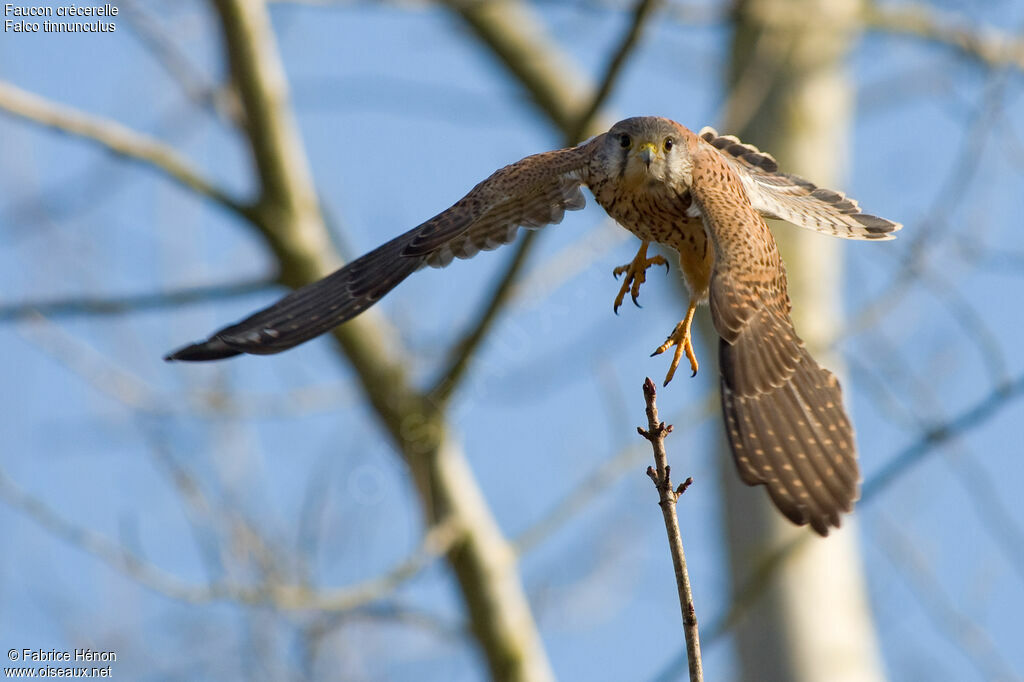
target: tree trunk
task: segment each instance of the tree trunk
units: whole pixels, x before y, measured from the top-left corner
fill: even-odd
[[[737,4],[729,79],[730,93],[723,130],[774,155],[784,170],[801,175],[824,187],[838,188],[845,168],[853,94],[844,64],[858,31],[857,0],[742,0]],[[855,524],[848,516],[842,529],[825,539],[810,537],[780,565],[736,627],[736,642],[742,671],[740,678],[766,681],[859,681],[884,679],[863,577]],[[787,267],[796,328],[818,360],[840,375],[839,358],[824,351],[822,346],[840,329],[841,309],[842,242],[777,222],[772,227]],[[792,525],[773,508],[762,488],[749,489],[740,482],[723,437],[721,462],[733,587],[738,590],[773,551],[810,531]]]
[[[410,469],[427,524],[454,522],[462,533],[446,556],[465,602],[469,623],[490,669],[491,679],[502,682],[546,682],[554,678],[520,580],[515,554],[494,519],[464,455],[446,421],[445,409],[417,391],[407,380],[400,359],[403,353],[380,327],[372,310],[334,330],[333,335],[351,364],[375,413]],[[323,277],[341,263],[330,244],[316,198],[315,188],[287,96],[287,85],[265,3],[257,0],[215,0],[213,4],[222,25],[228,61],[245,117],[245,130],[260,180],[260,198],[251,208],[253,221],[279,261],[283,283],[296,287]]]

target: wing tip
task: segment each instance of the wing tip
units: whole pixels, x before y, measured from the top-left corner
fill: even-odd
[[[861,225],[863,232],[863,237],[870,240],[887,241],[897,238],[894,233],[900,231],[904,226],[900,223],[869,214],[857,213],[850,216]]]
[[[216,336],[206,341],[190,344],[168,354],[163,357],[164,362],[175,362],[179,361],[192,362],[212,361],[240,355],[241,351],[231,348]]]

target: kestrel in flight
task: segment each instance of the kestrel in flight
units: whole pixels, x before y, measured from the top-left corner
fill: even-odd
[[[821,535],[840,525],[839,512],[850,512],[858,494],[859,475],[854,437],[837,378],[813,359],[792,327],[785,270],[764,216],[779,218],[799,226],[849,239],[889,239],[902,225],[861,212],[855,200],[781,171],[771,156],[707,127],[697,135],[674,121],[653,116],[623,119],[608,131],[575,147],[533,155],[496,171],[450,208],[316,282],[288,294],[277,303],[168,356],[167,360],[210,361],[245,353],[271,355],[312,339],[369,308],[410,274],[425,265],[439,267],[513,241],[519,227],[536,228],[560,222],[565,211],[584,207],[583,185],[610,216],[642,241],[632,262],[615,271],[626,276],[613,306],[617,309],[628,291],[635,302],[648,267],[665,262],[663,257],[646,255],[651,241],[675,249],[691,297],[686,315],[654,354],[676,347],[665,382],[669,382],[684,353],[694,374],[698,370],[689,330],[698,303],[707,299],[719,342],[721,396],[726,432],[741,479],[749,485],[764,484],[774,504],[792,523],[809,524]]]

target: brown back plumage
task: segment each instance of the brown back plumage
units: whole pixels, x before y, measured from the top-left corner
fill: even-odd
[[[739,184],[728,179],[735,172],[723,156],[698,149],[694,156],[693,193],[715,246],[716,262],[709,295],[713,322],[719,334],[720,389],[727,436],[741,478],[749,485],[764,484],[776,506],[795,524],[809,524],[821,535],[840,523],[839,513],[850,511],[858,495],[859,475],[852,427],[844,409],[839,381],[811,357],[792,325],[785,273],[773,238],[765,222],[746,199]]]

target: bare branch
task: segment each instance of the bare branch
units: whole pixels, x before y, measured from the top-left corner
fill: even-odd
[[[962,21],[942,13],[929,5],[913,3],[903,3],[895,5],[866,2],[863,7],[863,20],[866,26],[875,30],[910,36],[946,45],[953,48],[962,54],[994,68],[1011,67],[1024,71],[1024,40],[998,30],[962,26]]]
[[[934,572],[932,558],[924,556],[915,546],[910,534],[902,532],[897,524],[883,518],[878,525],[882,554],[894,565],[932,623],[974,666],[982,679],[995,680],[1019,680],[1020,678],[987,631],[976,622],[956,608],[943,582]]]
[[[16,328],[36,349],[49,355],[80,377],[100,393],[113,399],[130,409],[149,415],[193,414],[202,416],[255,417],[298,415],[338,410],[355,404],[356,395],[351,387],[339,385],[315,386],[293,390],[286,393],[258,394],[239,396],[217,389],[167,393],[160,390],[139,376],[124,369],[123,363],[117,363],[41,315],[29,313],[28,323]]]
[[[862,488],[861,505],[868,504],[912,467],[945,443],[983,424],[1024,394],[1024,373],[995,389],[981,400],[952,419],[927,431],[915,442],[890,459],[888,464],[866,481]],[[781,546],[761,561],[744,585],[737,589],[727,611],[715,619],[705,628],[704,639],[706,644],[714,642],[733,627],[751,604],[755,602],[774,574],[812,537],[808,534],[800,534]],[[653,678],[659,682],[676,679],[675,671],[684,655],[681,651]]]
[[[678,498],[692,483],[692,478],[688,478],[676,490],[672,486],[664,443],[665,438],[672,430],[672,426],[659,421],[656,403],[656,387],[650,378],[646,378],[643,388],[646,404],[646,412],[648,419],[648,430],[638,427],[638,432],[650,442],[653,450],[656,467],[648,467],[647,474],[653,481],[658,491],[673,561],[682,616],[688,657],[689,682],[703,681],[699,634],[692,593],[679,527],[676,506]]]
[[[152,16],[149,10],[134,0],[120,0],[119,5],[124,20],[129,24],[142,44],[149,49],[157,63],[164,68],[171,77],[178,82],[186,97],[193,102],[216,113],[229,120],[237,120],[237,105],[233,100],[230,93],[210,81],[175,42],[164,23]]]
[[[576,485],[541,518],[515,538],[515,546],[518,554],[523,555],[541,543],[591,504],[601,499],[601,493],[623,475],[629,472],[645,456],[640,447],[629,446],[605,460]],[[676,414],[675,422],[686,423],[689,428],[696,428],[715,415],[720,408],[717,396],[710,395]]]
[[[615,54],[611,58],[600,88],[594,94],[587,109],[577,112],[575,102],[566,95],[574,84],[565,76],[572,71],[561,52],[545,39],[536,19],[519,2],[481,3],[468,3],[449,0],[449,7],[458,11],[475,31],[479,39],[503,61],[512,73],[533,96],[538,105],[562,131],[569,146],[600,127],[598,115],[641,31],[643,24],[656,5],[656,0],[639,0],[630,26]],[[539,232],[528,231],[523,237],[477,320],[452,349],[446,367],[430,392],[431,400],[444,402],[456,388],[474,354],[509,299]]]
[[[7,475],[4,471],[0,470],[0,498],[12,507],[19,510],[48,532],[85,552],[97,557],[112,568],[127,575],[137,582],[157,592],[178,600],[190,602],[200,599],[206,591],[205,587],[191,585],[146,562],[104,536],[90,529],[78,526],[60,517],[41,500],[21,490]]]
[[[473,633],[486,656],[495,680],[549,680],[553,677],[512,557],[513,553],[495,521],[460,449],[454,443],[442,411],[408,383],[396,346],[378,326],[378,317],[369,311],[332,332],[355,370],[364,392],[411,471],[423,512],[431,525],[456,519],[464,534],[447,555],[465,601]],[[233,78],[245,113],[247,135],[261,182],[261,196],[253,218],[281,264],[282,281],[291,286],[303,285],[325,276],[341,263],[325,229],[300,137],[288,102],[287,85],[265,3],[246,0],[217,0],[213,3],[220,19]]]
[[[956,158],[951,169],[935,194],[927,211],[911,232],[913,234],[904,250],[904,265],[897,269],[891,280],[878,294],[851,315],[840,330],[825,345],[831,349],[842,340],[874,325],[890,311],[895,309],[896,304],[910,293],[912,284],[917,278],[930,249],[941,243],[952,224],[948,217],[956,211],[956,202],[967,196],[967,189],[977,177],[980,170],[986,140],[989,135],[1008,82],[1001,74],[995,74],[989,79],[984,93],[960,141]]]
[[[660,0],[638,0],[633,11],[630,23],[617,48],[610,58],[600,83],[588,107],[581,115],[576,125],[569,136],[573,140],[583,139],[584,132],[589,126],[610,95],[628,58],[632,53],[648,19],[661,3]]]
[[[431,528],[416,551],[386,574],[348,587],[314,590],[307,586],[266,582],[252,586],[223,582],[199,585],[183,581],[141,558],[103,535],[62,518],[42,501],[19,488],[4,472],[0,469],[0,498],[52,534],[78,549],[94,556],[109,566],[142,585],[172,599],[195,604],[223,601],[231,601],[254,606],[267,606],[284,611],[345,611],[358,608],[387,596],[449,550],[462,536],[462,530],[456,522],[445,523]]]
[[[157,170],[180,184],[246,218],[252,216],[249,208],[206,179],[171,147],[159,141],[132,130],[117,122],[90,115],[52,102],[4,82],[0,82],[0,109],[26,120],[70,135],[90,140],[114,153],[139,161]]]
[[[359,607],[345,612],[327,613],[309,625],[305,630],[305,635],[317,643],[337,629],[353,621],[384,621],[390,623],[396,623],[423,631],[433,636],[456,642],[460,642],[471,635],[465,623],[444,618],[416,607],[400,603],[395,600],[388,600]]]
[[[41,315],[51,319],[72,317],[121,315],[150,310],[156,310],[190,304],[237,297],[263,291],[275,286],[275,280],[263,277],[234,283],[191,287],[159,292],[108,297],[78,297],[40,301],[0,304],[0,323],[29,319],[35,315]]]
[[[463,377],[471,359],[486,337],[501,311],[511,298],[523,267],[540,232],[535,230],[529,230],[521,239],[512,257],[474,324],[451,349],[445,369],[429,393],[431,400],[440,404],[448,399]]]
[[[862,503],[866,503],[883,491],[940,445],[969,431],[985,422],[1024,394],[1024,373],[999,385],[981,400],[952,419],[929,429],[915,442],[887,461],[886,465],[866,481],[862,489]]]
[[[586,112],[587,103],[593,102],[595,90],[588,77],[573,63],[548,35],[538,18],[520,0],[496,0],[489,2],[467,2],[463,0],[446,0],[445,4],[462,17],[480,40],[502,61],[516,79],[530,94],[537,105],[566,137],[571,137]],[[608,122],[598,119],[582,130],[578,137],[590,136],[608,127]]]

